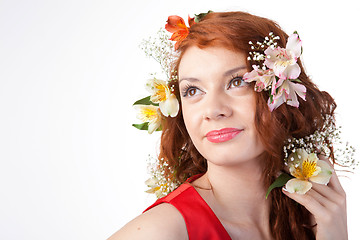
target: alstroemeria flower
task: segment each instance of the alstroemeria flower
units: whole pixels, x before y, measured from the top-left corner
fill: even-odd
[[[150,134],[160,127],[161,123],[161,114],[159,110],[159,107],[151,105],[134,105],[134,108],[138,110],[137,117],[139,119],[143,122],[145,123],[148,122],[148,133]]]
[[[297,63],[297,59],[301,56],[301,51],[302,43],[298,35],[294,33],[294,34],[290,35],[287,42],[285,49],[279,47],[275,48],[271,47],[267,48],[264,52],[267,56],[265,60],[265,64],[268,68],[273,69],[276,76],[283,79],[297,79],[300,74],[301,70]]]
[[[243,79],[245,82],[249,82],[256,81],[255,86],[255,91],[260,92],[265,89],[266,90],[272,85],[274,81],[276,81],[274,73],[271,69],[263,70],[264,69],[259,69],[258,66],[254,65],[253,68],[253,70],[244,74]]]
[[[171,91],[165,81],[154,78],[155,79],[150,79],[146,84],[146,89],[152,94],[150,98],[150,100],[154,103],[159,103],[159,106],[162,114],[167,117],[169,116],[174,117],[176,116],[179,110],[179,103],[176,97]]]
[[[295,83],[289,80],[280,79],[272,88],[272,97],[268,99],[268,105],[271,111],[272,111],[278,107],[283,103],[285,103],[291,106],[295,107],[299,107],[299,102],[297,96],[301,97],[305,102],[306,98],[306,88],[303,84]],[[278,88],[277,85],[281,85]]]
[[[290,174],[295,177],[287,182],[285,186],[286,191],[293,193],[295,192],[300,194],[304,194],[312,188],[312,182],[327,185],[330,180],[333,170],[329,164],[325,161],[319,159],[315,153],[308,154],[304,149],[296,149],[295,153],[291,154],[288,159],[288,163]]]
[[[165,195],[162,190],[160,183],[159,185],[159,180],[157,178],[153,177],[154,178],[150,178],[144,182],[149,187],[151,188],[146,191],[146,192],[151,194],[155,193],[155,194],[157,198],[161,198],[161,197],[165,196]]]
[[[174,45],[176,51],[177,50],[179,46],[180,43],[187,37],[189,33],[189,29],[186,25],[184,20],[181,17],[174,15],[168,17],[167,24],[165,25],[165,29],[171,33],[173,33],[170,39],[170,40],[175,41],[176,41],[175,46]],[[191,27],[195,22],[193,18],[188,17],[189,26]]]

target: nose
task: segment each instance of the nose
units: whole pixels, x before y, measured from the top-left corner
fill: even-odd
[[[227,98],[225,93],[212,92],[212,93],[208,92],[205,97],[204,101],[203,102],[203,114],[205,120],[218,120],[224,118],[230,117],[233,113],[232,108],[230,102]]]

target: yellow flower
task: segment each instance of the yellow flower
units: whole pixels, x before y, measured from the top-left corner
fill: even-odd
[[[153,133],[156,129],[158,129],[161,124],[161,115],[159,111],[159,107],[151,105],[134,105],[134,106],[138,111],[137,118],[141,120],[143,122],[148,122],[148,132],[149,134]]]
[[[312,188],[312,182],[327,185],[330,180],[333,170],[327,162],[318,159],[317,155],[314,153],[309,154],[303,149],[296,149],[296,151],[289,156],[288,160],[288,164],[291,175],[295,177],[287,182],[285,188],[288,192],[293,193],[295,192],[300,194],[304,194]]]
[[[169,116],[174,117],[176,116],[179,110],[179,103],[176,97],[171,91],[165,81],[154,78],[155,79],[150,79],[146,84],[147,91],[148,90],[152,95],[150,96],[150,100],[154,103],[159,103],[160,110],[163,115],[167,117]]]

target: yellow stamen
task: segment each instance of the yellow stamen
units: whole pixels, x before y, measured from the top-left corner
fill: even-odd
[[[157,116],[157,111],[154,109],[147,108],[143,108],[142,110],[142,114],[146,120],[152,120],[156,118]]]
[[[303,161],[302,168],[302,174],[305,179],[309,179],[317,170],[317,163],[316,161],[312,161],[308,159],[307,159]]]
[[[166,95],[167,88],[168,87],[162,84],[155,84],[155,86],[154,86],[156,90],[155,94],[154,92],[154,97],[156,100],[161,102],[166,100],[167,98],[167,93]]]

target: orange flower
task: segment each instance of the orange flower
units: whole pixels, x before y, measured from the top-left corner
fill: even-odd
[[[175,46],[175,50],[177,50],[179,46],[180,43],[187,37],[189,33],[189,29],[186,25],[184,20],[181,17],[174,15],[168,17],[167,24],[165,25],[165,29],[170,32],[173,33],[170,39],[170,40],[175,41],[176,41]],[[190,27],[194,24],[195,24],[194,18],[192,18],[188,17],[188,22]]]

